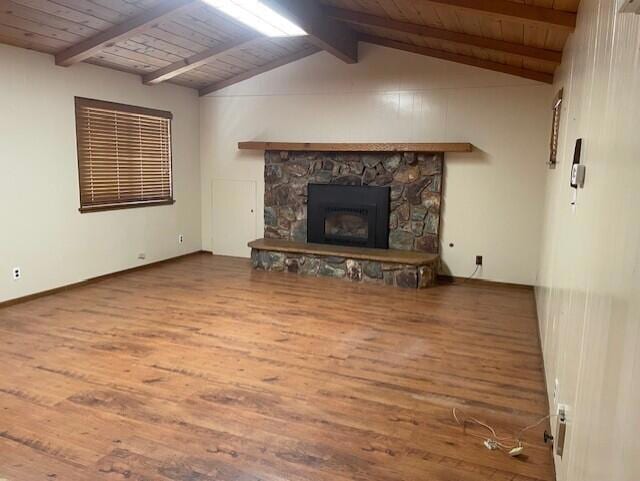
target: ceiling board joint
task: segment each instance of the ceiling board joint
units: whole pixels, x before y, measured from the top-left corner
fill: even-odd
[[[69,66],[86,60],[94,56],[102,50],[122,41],[137,35],[157,25],[157,23],[181,10],[194,4],[197,0],[164,0],[155,6],[142,12],[127,20],[80,42],[62,51],[55,55],[56,66]]]
[[[361,12],[337,8],[329,7],[324,10],[326,15],[339,21],[370,27],[382,28],[387,30],[430,38],[513,54],[559,64],[562,58],[562,52],[546,49],[474,35],[430,27],[429,26],[394,20],[390,18],[377,16]]]
[[[450,61],[485,69],[517,76],[550,84],[553,83],[554,74],[517,67],[511,65],[453,53],[421,46],[405,43],[381,37],[377,37],[372,35],[361,35],[360,39],[361,41],[386,47]]]

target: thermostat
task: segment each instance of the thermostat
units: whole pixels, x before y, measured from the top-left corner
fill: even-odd
[[[571,179],[571,186],[575,188],[583,188],[584,186],[586,167],[581,164],[575,164],[572,166]]]
[[[582,138],[576,140],[574,152],[573,162],[571,171],[571,175],[570,186],[576,189],[584,187],[585,173],[586,169],[584,165],[581,164]]]

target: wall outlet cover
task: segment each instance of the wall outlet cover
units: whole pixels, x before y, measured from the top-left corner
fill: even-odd
[[[20,267],[16,267],[12,269],[12,272],[13,280],[19,280],[21,277],[21,269]]]
[[[561,415],[564,419],[566,421],[569,415],[569,405],[560,403],[557,405],[556,414],[560,417]]]

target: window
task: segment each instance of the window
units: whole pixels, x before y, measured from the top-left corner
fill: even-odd
[[[560,119],[563,96],[563,90],[561,89],[558,93],[554,101],[553,110],[553,115],[552,130],[550,144],[550,151],[549,166],[553,168],[556,166],[557,160],[558,147],[559,137]]]
[[[172,114],[168,112],[76,97],[76,120],[80,197],[80,211],[84,212],[167,204],[173,204],[171,142],[171,124]]]

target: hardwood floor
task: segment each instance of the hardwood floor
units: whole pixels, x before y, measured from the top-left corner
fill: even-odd
[[[395,289],[287,274],[252,271],[247,260],[199,254],[0,310],[0,477],[9,480],[260,481],[525,481],[554,479],[550,450],[541,446],[544,425],[527,434],[527,456],[521,460],[485,449],[481,440],[464,433],[452,420],[453,406],[493,424],[506,436],[545,415],[547,408],[533,297],[531,289],[469,284],[443,286],[422,291]]]

